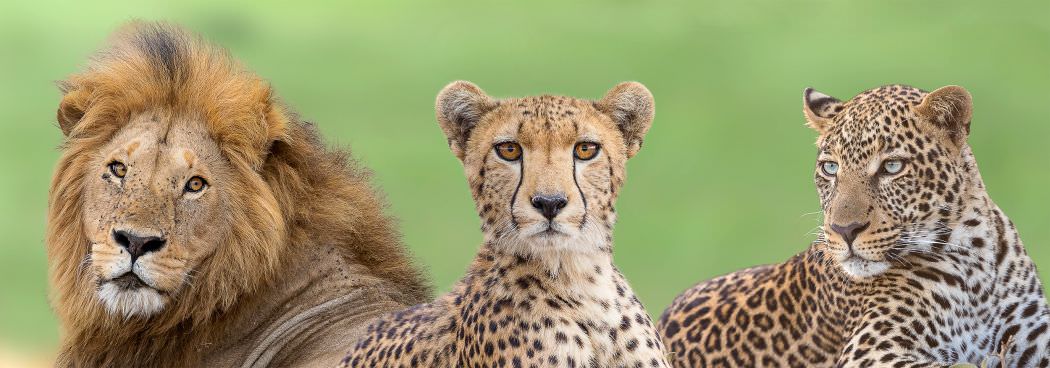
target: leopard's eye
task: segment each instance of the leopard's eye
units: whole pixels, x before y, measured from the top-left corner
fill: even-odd
[[[891,175],[899,173],[903,170],[904,166],[904,161],[897,159],[888,160],[883,162],[882,168],[883,172]]]
[[[185,185],[184,191],[190,193],[196,193],[201,191],[208,185],[207,181],[199,176],[195,176],[190,178]]]
[[[124,163],[117,161],[113,161],[108,165],[110,172],[114,175],[119,178],[124,178],[127,173],[127,167]]]
[[[577,143],[574,149],[574,155],[576,159],[582,160],[586,161],[594,158],[599,153],[600,147],[597,143],[589,142],[580,142],[582,143]]]
[[[494,148],[498,156],[503,159],[509,161],[516,161],[520,159],[522,155],[522,147],[518,143],[512,142],[504,142],[496,144]]]
[[[825,161],[821,163],[821,170],[824,175],[831,176],[835,176],[839,169],[839,164],[833,161]]]

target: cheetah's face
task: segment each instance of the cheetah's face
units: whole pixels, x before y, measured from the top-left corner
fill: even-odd
[[[615,88],[602,100],[597,102],[565,97],[545,96],[498,100],[491,99],[475,86],[465,82],[456,82],[442,90],[437,102],[438,118],[449,139],[450,146],[463,163],[487,240],[515,254],[525,255],[546,251],[607,251],[615,214],[613,206],[624,176],[624,165],[627,158],[637,152],[652,117],[652,97],[641,84],[626,83]]]
[[[908,253],[937,253],[950,246],[947,239],[962,204],[963,154],[970,116],[970,96],[963,88],[951,86],[929,93],[907,86],[894,85],[869,90],[844,103],[815,91],[807,90],[804,97],[804,109],[810,126],[820,131],[815,179],[824,213],[823,238],[829,258],[851,276],[857,278],[874,277],[897,265],[908,264],[903,257]]]

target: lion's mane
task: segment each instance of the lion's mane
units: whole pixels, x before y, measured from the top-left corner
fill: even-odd
[[[59,365],[108,366],[121,361],[193,361],[193,352],[178,348],[215,337],[231,313],[251,313],[235,307],[241,298],[256,293],[282,277],[295,244],[337,244],[375,276],[389,281],[393,288],[388,293],[408,306],[428,299],[430,288],[410,260],[391,219],[385,215],[385,202],[370,183],[370,173],[357,165],[346,152],[326,149],[312,124],[304,122],[277,100],[268,84],[233,60],[226,52],[171,25],[136,22],[119,29],[105,49],[92,58],[84,70],[59,84],[64,95],[57,113],[59,125],[66,137],[51,185],[46,239],[52,303],[64,333]],[[148,111],[198,118],[206,122],[208,136],[214,139],[244,184],[227,206],[231,230],[218,250],[195,271],[191,282],[160,315],[126,318],[108,313],[98,301],[94,277],[86,269],[90,248],[83,222],[85,180],[95,178],[88,165],[95,150],[107,143],[134,115]]]

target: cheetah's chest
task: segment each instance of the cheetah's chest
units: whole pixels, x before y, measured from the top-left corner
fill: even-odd
[[[561,366],[599,366],[603,367],[632,366],[639,361],[648,366],[652,356],[659,356],[659,347],[651,321],[633,294],[618,275],[607,275],[603,277],[586,278],[579,283],[557,284],[531,276],[520,277],[490,290],[495,301],[488,303],[481,303],[482,307],[476,310],[477,319],[473,327],[468,327],[467,340],[476,340],[481,354],[506,357],[509,362],[533,363]],[[473,313],[468,313],[468,325]]]

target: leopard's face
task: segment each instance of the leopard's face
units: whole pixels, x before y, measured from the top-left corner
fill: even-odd
[[[896,266],[907,265],[907,253],[935,254],[953,246],[947,240],[964,203],[965,159],[965,137],[968,132],[969,114],[969,94],[958,87],[950,87],[929,93],[907,86],[893,85],[867,91],[844,103],[808,89],[805,98],[805,111],[811,125],[821,133],[817,142],[818,154],[814,177],[824,214],[823,237],[827,256],[850,276],[856,278],[874,277]]]
[[[651,120],[651,95],[639,84],[627,84],[609,93],[615,95],[596,102],[566,97],[544,96],[498,100],[491,99],[474,86],[462,81],[448,86],[438,97],[438,118],[448,135],[450,146],[462,161],[487,241],[502,250],[513,254],[526,255],[555,251],[584,252],[610,251],[612,229],[615,219],[614,203],[624,179],[624,166],[628,157],[636,152]],[[622,106],[610,105],[611,101],[629,103]]]

